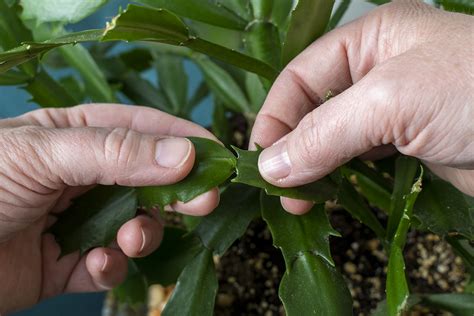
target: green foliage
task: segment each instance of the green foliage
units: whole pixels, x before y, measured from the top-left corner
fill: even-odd
[[[133,41],[144,40],[153,41],[180,46],[185,46],[197,51],[252,72],[254,72],[267,78],[272,79],[276,76],[276,71],[270,66],[246,55],[237,52],[212,43],[191,35],[188,28],[179,17],[169,11],[163,9],[159,10],[152,9],[131,5],[127,9],[113,20],[108,26],[102,40],[120,40]]]
[[[386,232],[385,230],[373,212],[367,205],[361,196],[347,180],[343,180],[340,186],[338,194],[338,203],[342,206],[355,218],[367,226],[375,232],[377,236],[380,240],[384,241],[386,237]]]
[[[227,107],[236,112],[248,113],[250,110],[248,101],[245,95],[232,76],[221,67],[205,56],[200,56],[193,59],[200,68],[204,76],[204,78],[210,89],[219,100]]]
[[[52,227],[51,231],[56,237],[57,241],[61,247],[61,254],[62,256],[79,250],[82,254],[92,248],[97,247],[106,247],[115,239],[118,229],[126,222],[135,216],[137,208],[135,189],[115,186],[98,186],[74,201],[72,206],[65,212],[61,214],[57,223]]]
[[[419,167],[419,164],[417,160],[413,158],[404,156],[398,158],[396,162],[395,179],[394,187],[392,195],[389,215],[389,220],[387,230],[387,237],[389,240],[393,239],[400,222],[404,214],[406,203],[405,199],[412,190],[413,180]]]
[[[274,1],[273,5],[272,20],[274,23],[279,29],[281,34],[286,33],[288,20],[289,20],[289,16],[292,8],[294,4],[294,0],[282,0],[278,1]]]
[[[299,0],[291,15],[287,34],[283,44],[282,59],[282,65],[286,65],[303,50],[324,33],[330,18],[331,12],[334,4],[334,0]],[[311,11],[311,15],[307,13]]]
[[[192,110],[203,101],[204,101],[205,98],[209,96],[209,87],[204,83],[206,82],[201,82],[201,83],[195,91],[184,107],[182,111],[182,113],[186,113],[186,115],[189,119]]]
[[[97,30],[78,32],[40,43],[27,43],[11,51],[0,53],[0,73],[8,70],[54,48],[70,44],[91,41],[115,41],[119,40],[128,41],[148,41],[164,43],[179,46],[185,46],[251,72],[254,72],[268,79],[274,79],[277,73],[272,67],[249,56],[190,35],[188,27],[174,14],[166,10],[158,10],[131,5],[109,23],[105,31]]]
[[[349,165],[342,169],[349,175],[355,175],[357,184],[365,197],[371,204],[387,212],[390,210],[392,186],[390,182],[381,175],[378,171],[371,168],[361,161],[356,159],[347,164]]]
[[[111,88],[108,84],[104,75],[86,48],[79,44],[72,46],[60,47],[59,50],[62,56],[68,64],[80,73],[85,83],[85,87],[87,94],[94,102],[114,103],[118,102]]]
[[[114,295],[122,304],[126,304],[130,306],[136,306],[145,302],[148,294],[148,286],[147,281],[139,270],[135,263],[131,260],[129,260],[128,270],[128,274],[126,280],[120,285],[112,290]]]
[[[213,25],[233,29],[242,30],[246,27],[247,23],[244,19],[225,6],[217,5],[214,0],[138,0],[137,2],[156,8],[163,8],[171,11],[181,16]]]
[[[470,0],[439,0],[438,2],[442,4],[443,8],[449,11],[451,11],[469,14],[474,14],[474,3]]]
[[[19,71],[12,70],[5,73],[1,74],[0,75],[0,85],[5,86],[14,85],[12,86],[19,85],[26,83],[30,77],[27,75]]]
[[[451,293],[447,294],[433,294],[429,295],[421,296],[421,302],[422,304],[448,311],[457,316],[472,316],[474,313],[474,295],[465,293]]]
[[[14,48],[20,45],[20,43],[25,42],[32,41],[33,39],[32,33],[26,27],[16,13],[21,9],[16,5],[9,6],[2,0],[0,3],[0,48],[6,51]],[[27,76],[34,76],[37,67],[36,63],[28,63],[21,66],[20,68]],[[3,65],[2,60],[0,57],[0,75],[3,71],[2,69]],[[21,63],[15,64],[13,65],[15,66]]]
[[[245,35],[245,44],[250,55],[251,55],[278,69],[280,68],[281,58],[281,49],[280,36],[277,28],[273,23],[264,21],[256,21],[247,28]]]
[[[474,240],[474,198],[463,194],[449,183],[439,179],[427,180],[424,184],[424,188],[420,196],[416,205],[415,217],[420,221],[422,228],[427,229],[441,236],[458,235],[462,235],[470,240]]]
[[[330,225],[323,205],[317,205],[307,214],[303,216],[290,215],[282,208],[278,198],[271,197],[261,194],[261,200],[262,216],[269,226],[275,246],[281,249],[284,257],[287,269],[280,285],[280,296],[288,316],[299,315],[350,315],[352,311],[352,300],[350,294],[342,277],[334,267],[329,248],[329,236],[340,236]]]
[[[456,293],[449,293],[447,294],[418,294],[410,295],[407,304],[407,310],[419,304],[441,310],[449,312],[456,316],[471,316],[474,312],[474,294]],[[374,316],[385,316],[388,314],[386,301],[382,301],[371,315]]]
[[[351,3],[351,0],[342,0],[337,8],[335,12],[332,16],[327,26],[326,31],[327,32],[333,29],[338,26],[339,23],[343,17],[349,7]]]
[[[92,41],[97,41],[101,39],[103,31],[101,30],[90,30],[81,32],[70,34],[54,39],[43,42],[37,43],[30,42],[28,41],[16,48],[0,53],[0,73],[5,72],[28,61],[32,60],[45,53],[55,48],[66,45]]]
[[[16,5],[10,7],[2,0],[0,3],[0,46],[5,50],[9,50],[18,46],[21,42],[26,41],[31,41],[33,40],[31,32],[24,25],[21,20],[16,14],[19,9]]]
[[[75,22],[93,13],[105,0],[63,2],[72,6],[52,6],[53,1],[21,0],[24,10],[14,1],[0,0],[0,85],[19,85],[31,95],[32,101],[43,107],[66,107],[86,101],[113,102],[124,97],[132,103],[148,106],[188,119],[196,105],[209,96],[214,102],[212,130],[226,146],[207,139],[191,138],[196,150],[195,166],[188,177],[173,185],[143,188],[97,187],[76,200],[51,229],[61,246],[62,255],[76,251],[83,253],[94,247],[107,246],[115,237],[120,226],[135,216],[138,205],[151,212],[177,201],[187,202],[215,187],[221,187],[221,203],[213,213],[203,218],[182,217],[186,230],[166,226],[162,246],[148,257],[130,260],[128,279],[113,292],[120,301],[134,306],[144,303],[148,284],[178,284],[167,306],[164,315],[209,315],[213,313],[217,284],[213,256],[223,256],[236,240],[242,236],[253,219],[262,216],[270,228],[275,245],[281,249],[287,267],[278,290],[287,315],[348,315],[352,313],[351,296],[330,254],[329,237],[339,235],[330,225],[323,203],[335,199],[355,218],[374,231],[388,253],[387,301],[377,309],[378,315],[396,315],[416,304],[432,306],[460,315],[472,315],[473,277],[463,293],[429,294],[408,293],[410,286],[405,278],[403,250],[409,227],[430,231],[445,238],[462,259],[469,274],[474,275],[474,252],[471,242],[474,238],[474,199],[459,192],[451,185],[432,176],[423,177],[423,190],[419,195],[421,178],[413,185],[419,164],[415,159],[404,157],[367,164],[356,159],[329,176],[310,184],[294,188],[278,188],[264,181],[258,170],[258,156],[261,150],[250,152],[234,147],[237,157],[228,148],[237,139],[240,144],[248,138],[241,126],[229,123],[230,117],[244,120],[238,124],[251,127],[279,70],[316,39],[339,23],[351,1],[343,0],[331,17],[334,0],[248,0],[137,0],[144,6],[130,5],[109,22],[105,29],[66,34],[66,24]],[[317,203],[311,212],[299,217],[288,214],[282,209],[277,196],[308,200]],[[193,63],[204,76],[198,88],[190,96],[187,74],[184,66]],[[464,0],[439,1],[446,9],[472,12],[472,5]],[[46,72],[52,69],[73,68],[77,73],[56,80]],[[115,53],[114,49],[116,41],[141,42],[125,52]],[[387,213],[389,225],[382,225],[373,211],[374,206]],[[141,75],[152,69],[158,76],[158,85]],[[22,21],[27,18],[29,27],[37,26],[32,32]],[[95,42],[91,46],[78,43]]]
[[[405,273],[405,265],[403,255],[403,251],[406,241],[406,236],[411,225],[413,209],[415,202],[421,190],[422,173],[418,180],[411,186],[411,191],[407,194],[395,187],[393,196],[395,200],[404,200],[403,212],[398,224],[395,234],[393,237],[393,241],[390,245],[386,287],[388,312],[389,316],[401,315],[406,307],[409,295],[409,291]],[[407,175],[412,175],[411,172],[413,165],[418,165],[414,162],[405,161],[398,164],[398,169],[396,172],[396,178]],[[409,180],[404,179],[405,182]],[[403,197],[399,196],[403,194]],[[414,178],[413,176],[410,181]]]
[[[308,253],[303,253],[303,255],[297,258],[292,265],[292,271],[287,270],[281,281],[279,292],[282,301],[288,316],[308,315],[321,316],[344,315],[352,315],[352,300],[344,280],[334,267],[322,258]]]
[[[202,244],[197,236],[193,235],[187,235],[187,232],[177,228],[171,227],[167,227],[164,232],[164,236],[160,248],[150,255],[144,258],[134,259],[134,263],[148,284],[159,284],[166,286],[176,283],[179,276],[188,263],[198,254],[203,250]],[[128,291],[133,291],[133,289],[125,289]]]
[[[77,103],[76,104],[82,103],[86,98],[86,95],[84,86],[82,82],[78,81],[75,77],[71,75],[71,76],[62,77],[57,81],[59,85],[63,87],[74,99]]]
[[[256,75],[251,73],[247,73],[245,80],[245,85],[250,102],[251,112],[256,113],[260,110],[264,102],[266,96],[266,92],[264,87],[262,83]]]
[[[251,10],[253,14],[253,17],[257,20],[269,20],[271,17],[273,10],[273,4],[274,6],[273,0],[251,0],[249,1]]]
[[[368,0],[366,1],[377,5],[381,5],[391,2],[391,0]]]
[[[213,213],[203,218],[201,222],[189,234],[176,228],[167,228],[160,248],[148,257],[134,260],[148,284],[157,284],[167,285],[177,282],[177,288],[172,298],[167,304],[167,313],[174,315],[208,315],[212,314],[217,284],[212,259],[213,254],[222,255],[245,231],[252,219],[258,216],[260,210],[259,203],[259,190],[239,185],[230,185],[222,194],[220,205]],[[124,289],[124,291],[133,291],[133,287]]]
[[[232,137],[232,132],[231,128],[228,123],[228,118],[227,114],[226,109],[223,104],[220,100],[214,100],[214,109],[212,119],[212,131],[217,138],[221,141],[225,143],[231,143]]]
[[[259,198],[259,190],[240,185],[233,185],[228,187],[221,197],[220,206],[211,214],[202,219],[199,225],[195,228],[194,232],[202,242],[205,247],[213,250],[216,255],[223,255],[232,244],[236,240],[244,234],[250,222],[259,215],[260,211]]]
[[[268,224],[273,236],[273,241],[276,247],[281,249],[287,266],[290,271],[293,261],[303,252],[308,252],[321,257],[325,259],[330,265],[334,265],[331,256],[329,246],[329,236],[339,236],[339,233],[332,228],[329,222],[323,204],[318,204],[307,214],[303,216],[292,215],[282,209],[278,198],[261,195],[262,211],[262,215],[264,219]]]
[[[189,263],[182,272],[176,284],[176,288],[165,308],[162,314],[172,316],[176,315],[205,316],[207,315],[212,316],[214,311],[214,304],[217,291],[217,279],[211,250],[205,249],[193,259]]]
[[[79,100],[78,100],[72,95],[61,85],[57,82],[42,68],[36,75],[35,77],[29,80],[24,88],[32,97],[32,101],[44,107],[69,107],[77,104]]]
[[[155,63],[155,66],[157,70],[161,88],[162,88],[164,94],[171,107],[171,113],[177,115],[181,113],[181,107],[187,103],[188,85],[188,78],[184,68],[183,59],[178,56],[168,55],[159,55]]]

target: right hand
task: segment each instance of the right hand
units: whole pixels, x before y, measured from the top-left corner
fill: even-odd
[[[372,157],[381,156],[396,149],[403,154],[419,158],[434,172],[468,194],[474,196],[474,16],[447,12],[428,6],[419,1],[399,1],[378,8],[365,17],[336,29],[319,39],[291,62],[284,70],[274,84],[257,118],[250,141],[266,148],[259,158],[259,168],[262,175],[268,182],[281,187],[292,187],[309,183],[321,178],[355,157],[370,152]],[[311,208],[311,203],[283,198],[281,203],[289,212],[302,214]],[[321,105],[321,101],[329,90],[338,95]]]

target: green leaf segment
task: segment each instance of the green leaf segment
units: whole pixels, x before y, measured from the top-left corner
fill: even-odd
[[[335,268],[329,251],[329,236],[340,236],[330,225],[323,204],[316,205],[312,211],[305,215],[301,216],[290,215],[282,209],[279,199],[261,194],[261,201],[262,215],[270,228],[275,246],[281,249],[286,263],[286,271],[280,285],[279,294],[288,315],[352,315],[352,301],[351,296],[341,275]]]
[[[186,24],[176,15],[166,9],[156,9],[133,5],[129,5],[127,9],[112,20],[104,30],[92,30],[69,34],[58,38],[39,43],[25,42],[22,46],[0,53],[0,74],[10,69],[45,53],[50,50],[61,46],[93,41],[148,41],[188,47],[193,50],[210,56],[272,80],[277,76],[277,71],[271,66],[249,56],[199,38],[191,34]]]
[[[390,316],[399,316],[406,308],[409,295],[409,289],[405,274],[405,264],[403,254],[403,248],[405,247],[406,237],[412,221],[413,208],[416,200],[421,190],[423,172],[422,170],[420,177],[412,184],[409,192],[405,194],[402,190],[396,188],[402,187],[395,185],[393,200],[396,205],[400,200],[404,201],[403,205],[403,210],[390,246],[386,287],[388,314]],[[395,182],[413,183],[414,178],[419,166],[418,162],[412,158],[401,157],[397,162],[396,169]]]
[[[291,13],[290,21],[286,37],[283,43],[282,60],[282,65],[286,65],[303,50],[313,42],[317,38],[324,34],[330,18],[334,0],[299,0],[296,6]],[[309,11],[313,14],[308,14]]]
[[[61,255],[63,256],[78,250],[83,253],[94,247],[104,247],[109,245],[114,239],[119,229],[124,223],[132,218],[136,215],[137,205],[136,193],[135,189],[115,186],[101,186],[92,190],[84,196],[76,200],[72,207],[60,217],[60,220],[51,228],[51,232],[56,236],[57,241],[61,246]]]

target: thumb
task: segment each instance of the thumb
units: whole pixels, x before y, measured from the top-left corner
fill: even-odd
[[[383,131],[389,131],[390,120],[379,119],[386,117],[390,118],[388,100],[391,100],[379,85],[376,90],[362,81],[335,97],[326,102],[305,116],[294,130],[268,148],[263,151],[259,158],[259,169],[263,177],[272,184],[283,187],[292,187],[312,182],[325,176],[341,165],[353,158],[367,152],[373,148],[392,141],[383,137]]]
[[[25,156],[24,161],[30,161],[31,170],[26,173],[38,181],[46,182],[48,188],[57,189],[61,186],[80,186],[98,184],[108,185],[117,184],[127,186],[163,185],[176,182],[184,178],[193,167],[195,155],[194,147],[188,139],[181,138],[158,137],[139,133],[125,128],[77,128],[53,129],[38,127],[27,127],[14,130],[19,146],[23,147],[20,151]],[[37,161],[32,161],[31,157],[36,157]],[[20,158],[19,163],[24,160]]]

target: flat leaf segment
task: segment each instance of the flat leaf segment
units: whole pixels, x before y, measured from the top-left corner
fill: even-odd
[[[388,315],[393,316],[398,316],[406,309],[409,295],[408,283],[405,274],[405,264],[403,254],[403,250],[405,246],[407,234],[411,225],[414,204],[421,190],[421,185],[423,169],[419,178],[414,182],[415,175],[419,165],[416,160],[409,158],[402,157],[397,160],[395,179],[396,184],[393,195],[393,201],[403,200],[402,213],[390,246],[386,286]],[[405,191],[397,189],[397,182],[412,183],[409,190],[405,195]],[[407,173],[410,177],[406,178]]]
[[[69,34],[59,38],[38,43],[27,42],[16,48],[0,53],[0,74],[10,69],[37,57],[55,48],[66,45],[90,41],[147,41],[158,42],[178,46],[186,46],[197,52],[203,53],[227,63],[257,74],[270,80],[274,80],[278,72],[271,66],[259,60],[225,47],[207,41],[191,34],[187,25],[176,15],[164,9],[155,9],[141,6],[129,5],[127,9],[113,19],[107,26],[105,30],[92,30]]]
[[[136,193],[135,189],[115,186],[100,186],[90,191],[86,194],[77,199],[71,208],[60,216],[58,221],[51,229],[61,247],[61,255],[65,255],[79,250],[81,254],[95,247],[106,247],[113,241],[120,227],[126,222],[136,215],[137,207]]]
[[[341,274],[335,269],[329,249],[329,236],[339,235],[330,225],[323,205],[316,205],[314,209],[306,215],[298,216],[288,214],[282,207],[278,198],[261,194],[261,201],[262,216],[267,223],[273,236],[274,245],[281,249],[285,260],[286,270],[280,285],[279,294],[285,308],[286,314],[290,316],[297,315],[352,315],[352,299]]]
[[[282,188],[272,185],[264,180],[258,169],[258,158],[262,150],[260,147],[257,151],[247,151],[234,147],[233,149],[235,150],[238,156],[236,174],[238,175],[232,181],[237,183],[241,183],[260,188],[265,190],[268,195],[279,196],[283,196],[295,199],[308,200],[317,203],[323,203],[326,201],[335,197],[337,190],[337,185],[328,177],[306,185],[292,188]]]

